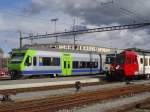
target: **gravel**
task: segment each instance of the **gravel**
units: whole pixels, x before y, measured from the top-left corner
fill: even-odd
[[[20,80],[22,79],[18,80],[6,80],[0,81],[0,85],[4,85],[17,84],[21,84],[32,83],[36,83],[51,82],[62,81],[77,80],[83,80],[81,79],[85,80],[86,79],[96,78],[100,79],[98,78],[105,76],[103,75],[95,75],[91,76],[76,76],[72,77],[74,76],[70,77],[63,77],[49,78],[34,79],[28,79]]]
[[[48,96],[52,96],[50,97],[55,96],[68,94],[72,94],[76,92],[75,88],[66,88],[64,89],[53,90],[45,91],[33,92],[25,93],[21,93],[14,96],[12,96],[10,97],[14,100],[26,100],[36,98],[43,98]],[[110,84],[98,85],[92,86],[82,87],[80,91],[81,92],[86,92],[91,91],[102,90],[108,88],[116,88],[118,87],[129,86],[124,83],[126,82],[118,82],[116,83]],[[145,80],[141,81],[143,80],[134,82],[134,84],[142,84],[150,82],[148,81],[143,81]]]
[[[89,105],[85,105],[82,107],[78,107],[77,109],[77,107],[70,110],[60,110],[57,112],[105,112],[111,110],[111,109],[121,107],[127,104],[133,103],[136,102],[147,99],[148,98],[150,98],[150,92],[146,92],[144,93],[138,94],[134,96],[123,98],[116,99],[112,100],[104,101],[105,102]],[[143,110],[142,112],[144,112]],[[147,112],[146,110],[145,112]]]

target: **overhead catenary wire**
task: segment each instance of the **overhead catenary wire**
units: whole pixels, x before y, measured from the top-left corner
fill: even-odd
[[[121,11],[124,12],[124,14],[125,14],[131,18],[135,18],[133,19],[134,23],[137,22],[137,20],[140,20],[141,21],[141,20],[145,22],[149,22],[149,20],[143,18],[143,16],[139,13],[130,10],[123,7],[118,7]],[[112,6],[113,7],[112,4],[113,4],[118,2],[116,2],[117,0],[112,0],[113,1],[103,2],[101,3],[102,6],[104,6],[104,7]],[[118,6],[119,6],[119,5]],[[131,17],[132,16],[132,17]],[[135,19],[136,18],[136,19]]]

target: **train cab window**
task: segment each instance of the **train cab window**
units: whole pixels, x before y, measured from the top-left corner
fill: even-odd
[[[125,57],[122,55],[117,55],[116,60],[116,64],[124,64],[125,60]]]
[[[28,55],[25,61],[25,66],[31,66],[32,64],[32,58],[29,56]]]
[[[36,66],[37,64],[37,58],[35,57],[33,57],[33,66]]]
[[[143,58],[140,58],[140,63],[143,64]]]

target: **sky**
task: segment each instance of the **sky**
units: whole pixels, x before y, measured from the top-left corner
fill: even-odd
[[[54,22],[51,21],[51,19],[58,18],[56,26],[56,32],[68,31],[72,30],[73,23],[75,19],[75,30],[84,29],[102,27],[106,26],[119,25],[129,24],[136,23],[149,22],[150,18],[150,0],[1,0],[0,3],[0,48],[2,48],[6,54],[13,48],[19,48],[19,31],[23,31],[23,36],[27,36],[32,33],[33,35],[49,33],[54,33]],[[144,28],[137,29],[117,31],[105,32],[88,34],[78,35],[76,36],[77,44],[83,44],[94,45],[104,47],[123,48],[136,47],[146,49],[150,49],[149,27],[142,27]],[[66,37],[58,38],[59,42],[68,43],[73,43],[73,36]],[[51,43],[55,41],[54,37],[53,39],[41,40],[32,41],[35,43]],[[29,44],[31,41],[24,41],[24,44]]]

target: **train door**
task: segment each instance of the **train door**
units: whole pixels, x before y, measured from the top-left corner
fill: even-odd
[[[63,76],[67,76],[72,74],[72,56],[69,54],[63,54],[61,60],[62,74]]]
[[[137,59],[135,55],[129,55],[127,56],[126,57],[126,74],[130,76],[134,75],[136,71],[137,73],[138,70],[138,66]]]
[[[144,66],[144,56],[140,55],[138,57],[139,69],[139,74],[145,74],[144,71],[145,73]]]

